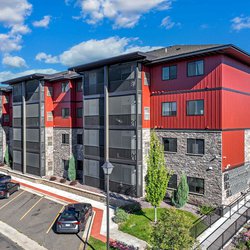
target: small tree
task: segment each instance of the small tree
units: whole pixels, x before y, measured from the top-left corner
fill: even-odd
[[[70,181],[72,181],[76,180],[76,168],[75,159],[73,155],[70,159],[69,164],[68,173],[68,177]]]
[[[160,203],[164,198],[166,194],[166,191],[169,180],[171,176],[171,175],[170,171],[166,168],[165,164],[164,151],[163,146],[159,140],[154,130],[151,134],[150,143],[149,157],[148,158],[147,165],[146,186],[145,190],[146,192],[146,200],[151,203],[152,207],[153,205],[155,209],[155,223],[157,220],[157,208],[160,204]]]
[[[162,213],[160,218],[158,222],[154,225],[151,234],[150,242],[153,250],[159,250],[157,249],[166,250],[192,249],[195,242],[195,239],[191,237],[190,233],[190,229],[192,225],[192,223],[186,215],[182,213],[178,213],[177,209],[167,209]]]
[[[185,174],[182,174],[180,183],[179,184],[176,191],[173,193],[172,202],[177,208],[179,208],[183,207],[186,203],[188,199],[189,189],[188,183],[187,182],[187,178]]]
[[[9,167],[10,163],[9,150],[8,146],[7,144],[4,158],[4,161]]]

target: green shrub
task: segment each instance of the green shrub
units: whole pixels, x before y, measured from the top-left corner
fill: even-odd
[[[248,249],[250,249],[250,239],[246,241],[247,250]]]
[[[214,208],[212,206],[206,205],[203,205],[199,206],[199,213],[203,215],[207,215],[211,213],[212,212]]]
[[[182,174],[181,179],[176,191],[173,193],[172,202],[175,207],[179,208],[183,207],[186,203],[188,199],[189,187],[187,183],[187,178],[185,174]]]
[[[73,155],[70,159],[69,163],[68,174],[68,178],[71,182],[72,181],[76,180],[76,168],[75,159]]]
[[[127,214],[123,209],[117,208],[119,209],[116,209],[114,218],[113,219],[114,222],[118,224],[118,223],[122,223],[128,220],[129,216],[128,212]]]

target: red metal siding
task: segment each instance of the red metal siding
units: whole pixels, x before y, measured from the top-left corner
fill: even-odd
[[[145,107],[149,107],[151,109],[150,106],[150,86],[148,86],[144,85],[145,81],[145,72],[148,72],[149,74],[149,69],[143,66],[142,71],[142,76],[141,74],[142,80],[142,128],[150,128],[150,120],[145,120],[144,117],[144,109]],[[150,110],[150,112],[151,114],[152,110]],[[150,115],[150,119],[151,119],[151,115]]]
[[[195,90],[199,89],[221,87],[221,68],[222,56],[217,55],[215,56],[211,56],[204,58],[194,58],[188,61],[184,61],[168,64],[163,64],[151,67],[151,92],[164,91],[188,90]],[[204,64],[205,74],[201,76],[187,77],[187,63],[190,61],[199,60],[204,59]],[[171,65],[177,65],[177,79],[172,80],[168,80],[162,81],[162,67]]]
[[[45,104],[44,114],[45,120],[45,127],[53,127],[54,125],[54,121],[48,121],[47,114],[48,112],[52,112],[52,114],[54,109],[53,100],[53,96],[48,96],[48,87],[52,87],[54,86],[50,83],[45,83],[44,92],[45,98],[44,96]]]
[[[233,168],[240,165],[244,164],[244,130],[240,130],[242,131],[226,131],[222,132],[222,171]],[[227,167],[228,164],[228,169]]]
[[[11,92],[2,92],[2,116],[9,114],[9,122],[5,122],[3,118],[2,121],[2,126],[12,126],[12,107],[11,103],[12,101],[11,96]],[[9,100],[7,103],[6,100],[6,96]]]
[[[220,129],[221,125],[221,111],[220,107],[221,103],[221,95],[220,91],[206,91],[202,92],[196,92],[176,94],[164,95],[155,95],[151,96],[151,127],[154,128],[177,129]],[[200,116],[188,116],[186,113],[186,101],[191,100],[197,100],[200,99],[204,99],[204,115]],[[177,115],[173,117],[162,116],[162,102],[177,102]]]

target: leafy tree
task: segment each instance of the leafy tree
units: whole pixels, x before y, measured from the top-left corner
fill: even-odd
[[[70,159],[69,164],[68,173],[68,177],[70,181],[72,181],[76,180],[76,168],[75,159],[73,155]]]
[[[10,163],[9,150],[8,146],[7,144],[4,158],[4,161],[9,167]]]
[[[155,223],[157,220],[157,207],[159,207],[160,203],[164,198],[166,193],[167,186],[171,175],[170,171],[166,168],[165,164],[164,151],[163,146],[159,140],[154,130],[151,134],[150,143],[149,157],[148,158],[147,165],[148,169],[147,170],[146,180],[146,185],[145,189],[146,193],[146,200],[151,203],[152,207],[153,205],[155,209]]]
[[[172,203],[178,208],[179,208],[183,207],[186,203],[188,199],[189,189],[188,183],[187,182],[187,178],[185,174],[182,174],[180,183],[179,184],[177,188],[176,192],[174,192],[174,194],[172,198]]]
[[[150,242],[153,250],[179,250],[181,249],[186,250],[191,249],[195,242],[195,240],[190,234],[190,230],[192,223],[185,214],[177,212],[179,211],[175,209],[166,209],[161,215],[159,220],[153,227],[151,234]]]

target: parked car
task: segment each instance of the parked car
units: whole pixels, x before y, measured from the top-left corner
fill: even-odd
[[[0,183],[4,183],[12,181],[11,180],[11,176],[10,175],[0,174]]]
[[[19,183],[7,182],[5,183],[0,183],[0,198],[9,198],[11,194],[19,190],[20,189],[20,185]]]
[[[85,203],[77,203],[75,204],[71,204],[66,206],[64,210],[60,215],[58,218],[56,225],[56,232],[59,233],[77,233],[84,230],[88,219],[92,214],[93,213],[92,206],[91,204]]]

